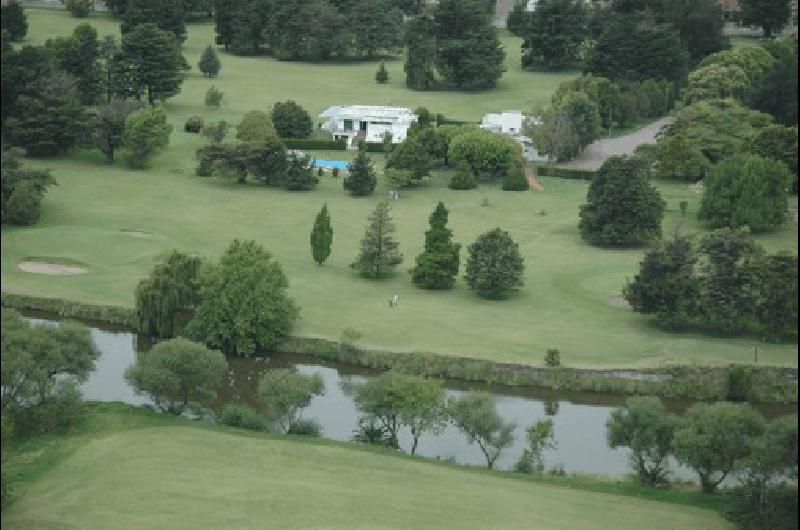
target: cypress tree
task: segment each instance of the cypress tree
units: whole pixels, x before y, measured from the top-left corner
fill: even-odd
[[[349,191],[351,195],[358,196],[365,196],[371,194],[374,190],[377,183],[377,179],[371,159],[368,157],[364,148],[359,148],[358,154],[352,163],[348,167],[348,175],[343,181],[343,186],[345,190]]]
[[[375,78],[378,83],[383,84],[387,83],[389,79],[389,75],[384,63],[385,62],[381,62],[378,70],[376,73]]]
[[[327,206],[325,203],[316,217],[310,238],[313,259],[318,265],[322,265],[330,255],[333,238],[333,230]]]
[[[199,61],[198,66],[199,69],[204,76],[209,77],[216,77],[220,69],[221,63],[214,49],[210,44],[204,50]]]
[[[449,289],[453,287],[459,268],[459,254],[461,245],[452,241],[452,231],[446,227],[448,219],[448,211],[440,201],[429,219],[430,228],[425,234],[425,243],[423,252],[416,259],[416,267],[411,269],[412,281],[417,287],[428,289]]]
[[[399,243],[393,238],[396,228],[391,218],[391,209],[388,201],[381,201],[368,219],[368,225],[364,237],[361,242],[361,248],[358,256],[351,266],[363,276],[370,278],[379,278],[392,270],[403,261],[403,255],[398,251]]]

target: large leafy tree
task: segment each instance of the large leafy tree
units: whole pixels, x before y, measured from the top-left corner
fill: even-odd
[[[284,102],[277,102],[273,107],[271,114],[272,122],[280,138],[304,138],[309,136],[313,129],[313,123],[307,111],[291,99]]]
[[[21,4],[16,0],[11,0],[0,7],[0,20],[2,20],[1,27],[2,32],[7,33],[8,37],[11,41],[18,41],[23,39],[27,33],[28,28],[27,17]]]
[[[174,337],[187,322],[191,309],[199,302],[199,276],[202,260],[198,257],[172,250],[163,261],[155,266],[148,277],[139,282],[135,291],[135,300],[137,327],[140,332],[146,335],[163,338]]]
[[[697,68],[701,69],[712,65],[731,67],[735,66],[742,69],[751,83],[755,82],[762,78],[775,64],[776,60],[763,46],[743,46],[719,51],[707,56],[698,64]]]
[[[798,84],[798,47],[797,34],[785,38],[777,45],[770,48],[776,59],[774,64],[754,86],[750,100],[750,105],[756,109],[774,116],[778,122],[788,125],[797,125],[798,121],[797,102]]]
[[[662,402],[657,397],[634,397],[627,400],[625,406],[614,410],[606,424],[608,445],[612,448],[627,447],[631,450],[630,459],[639,481],[651,485],[663,484],[667,479],[667,458],[671,451],[674,433],[679,424],[677,418],[668,412]]]
[[[756,271],[759,294],[756,307],[759,320],[764,325],[764,336],[769,340],[781,340],[796,341],[798,334],[798,257],[783,252],[775,255],[767,256],[759,263]]]
[[[540,122],[526,126],[527,131],[539,153],[547,156],[548,164],[552,164],[558,161],[566,160],[579,151],[578,138],[573,125],[567,114],[562,111],[548,108],[540,117]]]
[[[764,37],[771,38],[774,32],[780,31],[789,21],[790,9],[790,4],[789,0],[742,0],[741,9],[741,18],[743,23],[750,25],[756,25],[762,27]]]
[[[262,111],[254,110],[246,113],[236,127],[236,139],[248,142],[264,143],[277,140],[278,136],[276,131],[268,114]]]
[[[83,104],[90,104],[95,102],[102,92],[102,75],[100,62],[100,43],[96,29],[88,23],[82,23],[76,27],[70,37],[60,37],[46,41],[46,48],[51,51],[59,68],[75,78],[79,98]]]
[[[569,92],[557,104],[556,110],[561,112],[568,118],[574,132],[577,143],[577,147],[581,150],[593,142],[599,135],[601,131],[601,118],[599,105],[595,102],[591,100],[587,94],[583,92]],[[570,154],[573,156],[579,153],[575,152]]]
[[[716,331],[724,333],[732,333],[742,329],[755,318],[756,304],[755,288],[757,265],[763,254],[763,249],[756,244],[745,230],[732,230],[727,228],[714,231],[700,241],[699,251],[704,258],[699,271],[700,281],[700,291],[697,307],[703,325]]]
[[[581,46],[586,38],[586,8],[582,0],[540,0],[521,28],[521,35],[524,40],[522,46],[522,66],[557,70],[571,68],[579,63]]]
[[[234,38],[235,32],[234,18],[236,14],[237,7],[243,3],[237,0],[213,0],[213,6],[215,29],[216,36],[215,43],[224,46],[225,51],[229,50]]]
[[[792,189],[797,194],[798,164],[798,127],[788,127],[776,124],[764,128],[759,131],[752,140],[751,151],[755,154],[762,157],[783,162],[789,170],[792,175]]]
[[[333,240],[333,230],[327,204],[324,204],[322,209],[317,215],[313,226],[310,238],[313,259],[318,265],[322,265],[326,261],[330,254]]]
[[[343,186],[351,195],[358,196],[364,196],[372,194],[377,184],[377,177],[375,173],[371,159],[367,154],[365,148],[359,148],[357,156],[348,166],[348,174],[343,180]]]
[[[491,396],[484,392],[472,392],[460,398],[451,398],[448,404],[448,410],[451,420],[466,436],[470,444],[477,444],[484,455],[489,469],[492,469],[496,461],[505,449],[513,443],[514,437],[513,433],[516,425],[512,423],[506,423],[499,415]]]
[[[496,228],[479,236],[475,242],[468,247],[468,257],[464,279],[469,287],[482,297],[492,299],[504,298],[524,286],[524,277],[525,265],[517,244],[506,231]]]
[[[749,405],[722,402],[713,404],[696,404],[689,408],[681,425],[675,432],[673,445],[675,458],[681,463],[690,467],[698,473],[702,490],[705,494],[714,492],[719,484],[734,470],[737,463],[748,456],[754,443],[764,428],[764,421],[760,414]]]
[[[689,75],[687,84],[683,94],[684,101],[688,104],[700,100],[709,99],[732,98],[742,102],[751,86],[747,74],[739,67],[734,65],[728,66],[713,64],[693,70]]]
[[[1,185],[0,208],[2,224],[29,225],[35,223],[39,218],[42,201],[47,188],[56,182],[48,170],[27,170],[22,168],[19,159],[22,153],[19,149],[11,149],[3,149],[0,155]]]
[[[274,260],[272,255],[255,242],[234,240],[227,249],[219,262],[207,265],[200,274],[200,300],[194,317],[187,327],[188,335],[209,345],[237,355],[250,355],[258,350],[272,347],[288,335],[299,313],[298,308],[286,292],[288,281],[279,263]]]
[[[94,369],[95,362],[100,354],[87,328],[71,322],[64,322],[58,326],[46,324],[32,324],[14,310],[2,309],[1,318],[0,351],[2,355],[2,367],[0,371],[0,389],[3,415],[11,419],[18,434],[39,433],[68,426],[79,415],[81,398],[78,386],[85,381]]]
[[[126,370],[125,378],[137,392],[147,394],[160,411],[180,416],[189,407],[206,407],[211,405],[216,396],[215,390],[222,381],[227,369],[227,363],[222,353],[208,348],[201,344],[182,338],[175,338],[156,343],[149,351],[138,354],[136,362]]]
[[[412,436],[411,454],[415,454],[420,437],[427,432],[438,432],[444,425],[446,419],[444,393],[438,381],[392,371],[388,371],[355,387],[354,398],[359,409],[370,420],[377,421],[390,447],[399,448],[398,432],[401,426],[405,425],[410,429]]]
[[[143,24],[155,24],[159,29],[171,32],[179,44],[186,40],[186,31],[184,19],[183,2],[174,0],[128,0],[120,29],[123,36],[135,30],[136,26]]]
[[[352,11],[347,17],[357,29],[354,35],[354,46],[357,51],[369,57],[373,57],[376,53],[382,50],[390,50],[399,46],[402,42],[403,13],[388,0],[360,0],[353,6]]]
[[[177,41],[171,32],[161,30],[154,24],[148,23],[134,26],[130,31],[123,36],[121,48],[121,62],[129,71],[133,85],[132,90],[137,99],[146,93],[148,100],[151,105],[164,100],[177,94],[183,81],[183,77],[179,71],[183,61]]]
[[[435,70],[437,51],[435,36],[435,23],[433,18],[428,12],[416,16],[407,22],[404,37],[407,48],[406,59],[404,70],[406,74],[406,85],[410,88],[420,90],[427,90],[433,87],[436,79]]]
[[[453,138],[449,145],[448,152],[448,159],[456,165],[464,164],[477,178],[493,180],[521,168],[523,164],[521,150],[515,141],[505,136],[478,129],[470,129]]]
[[[474,89],[493,88],[505,70],[504,62],[505,54],[495,28],[490,23],[486,0],[441,0],[435,8],[434,18],[438,47],[436,58],[437,69],[444,81],[457,88],[464,89]]]
[[[62,153],[78,145],[84,138],[87,128],[87,115],[78,95],[74,78],[57,70],[51,70],[46,78],[41,78],[23,89],[23,93],[18,95],[12,109],[14,115],[6,120],[8,137],[13,145],[24,148],[27,154],[33,156],[44,156]]]
[[[589,185],[586,204],[582,205],[580,211],[579,229],[583,238],[592,244],[614,246],[637,246],[661,237],[661,223],[665,207],[665,203],[657,190],[649,181],[641,161],[626,157],[611,157],[604,162]]]
[[[351,267],[365,277],[372,278],[380,278],[393,271],[396,266],[402,263],[403,255],[398,251],[399,245],[394,236],[396,229],[395,225],[391,218],[391,208],[388,201],[381,201],[370,215],[368,219],[368,223],[365,234],[361,241],[359,253]]]
[[[640,81],[648,78],[669,80],[679,82],[686,78],[688,70],[688,54],[677,30],[673,25],[655,22],[650,15],[611,13],[605,19],[602,30],[587,60],[587,68],[592,74],[603,76],[616,81]]]
[[[145,107],[126,116],[123,137],[123,143],[126,150],[124,154],[125,160],[128,165],[135,168],[142,168],[146,166],[150,158],[168,145],[172,127],[167,121],[166,112],[160,107]]]
[[[705,189],[698,214],[700,219],[708,222],[710,226],[736,228],[747,226],[754,231],[760,231],[780,225],[784,222],[788,201],[786,190],[790,182],[790,175],[787,167],[781,162],[752,155],[733,155],[713,167],[705,181]]]
[[[686,324],[694,313],[694,304],[698,295],[699,285],[694,271],[698,258],[691,238],[677,234],[669,241],[657,241],[653,247],[647,251],[633,280],[627,283],[623,290],[623,295],[635,311],[647,314],[655,314],[661,323],[674,327]]]
[[[682,136],[694,148],[698,149],[710,164],[715,164],[725,158],[747,149],[751,139],[759,130],[771,124],[773,120],[769,115],[749,109],[731,99],[700,100],[675,112],[673,122],[665,127],[658,140],[659,144],[675,136]]]
[[[448,212],[443,203],[439,202],[429,218],[430,229],[425,233],[425,240],[423,252],[416,259],[416,266],[411,270],[412,282],[418,287],[426,289],[449,289],[453,287],[459,268],[459,256],[461,245],[452,241],[452,230],[447,228]]]
[[[662,3],[663,9],[662,16],[664,21],[673,24],[679,32],[693,63],[710,54],[726,48],[728,44],[727,40],[723,35],[724,16],[721,2],[714,0],[671,0]]]
[[[137,102],[114,99],[108,102],[97,106],[91,114],[90,128],[94,145],[105,155],[109,163],[113,163],[115,152],[123,146],[123,142],[126,118],[132,113],[140,109],[141,104]]]
[[[308,406],[313,398],[323,394],[325,389],[324,381],[319,373],[307,375],[291,369],[275,369],[265,371],[258,380],[257,397],[259,402],[264,409],[268,418],[278,423],[284,432],[289,432],[299,420],[303,409]]]

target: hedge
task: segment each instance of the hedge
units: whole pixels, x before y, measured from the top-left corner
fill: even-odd
[[[536,166],[536,171],[538,176],[548,176],[568,179],[591,180],[595,177],[596,171],[590,170],[584,170],[547,166]]]
[[[280,139],[288,149],[322,150],[343,151],[347,149],[347,144],[346,140],[326,140],[306,139],[286,138],[288,139]]]
[[[366,143],[366,142],[362,144],[366,152],[377,153],[384,153],[384,145],[381,143]]]

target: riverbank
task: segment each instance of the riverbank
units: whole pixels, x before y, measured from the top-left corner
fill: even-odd
[[[731,528],[720,515],[727,502],[726,494],[703,495],[695,491],[650,488],[629,481],[580,476],[532,476],[461,466],[411,456],[376,446],[250,432],[201,421],[188,420],[125,405],[92,403],[85,421],[67,434],[39,436],[13,445],[3,467],[12,489],[12,503],[3,513],[4,526],[21,527],[63,526],[108,528],[159,527],[179,528],[268,526],[275,528],[352,528],[384,526],[395,528],[451,527],[466,528],[654,528]]]
[[[395,368],[422,375],[511,386],[532,386],[558,390],[569,390],[628,394],[643,394],[664,397],[703,400],[720,400],[732,397],[731,378],[732,373],[749,381],[749,389],[746,393],[750,401],[768,403],[798,403],[798,368],[751,365],[710,366],[694,365],[673,365],[644,369],[590,369],[563,367],[544,367],[496,362],[485,360],[423,352],[399,353],[366,349],[354,344],[345,345],[331,340],[302,337],[291,337],[276,348],[276,352],[298,354],[381,370]],[[134,311],[126,307],[88,304],[53,298],[32,297],[3,292],[0,300],[2,306],[53,313],[60,316],[117,325],[130,330],[135,329]]]

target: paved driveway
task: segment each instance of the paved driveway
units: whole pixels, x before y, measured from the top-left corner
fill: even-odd
[[[625,136],[614,138],[599,139],[589,145],[577,159],[559,165],[559,167],[594,170],[598,169],[608,157],[621,155],[631,155],[639,145],[648,143],[652,144],[656,142],[656,137],[662,127],[671,121],[672,117],[665,117]]]

